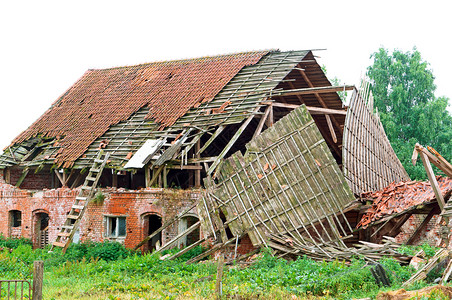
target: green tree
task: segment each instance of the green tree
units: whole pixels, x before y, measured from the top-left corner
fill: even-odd
[[[419,52],[415,47],[412,51],[404,52],[395,49],[391,54],[387,49],[381,48],[376,52],[372,54],[373,64],[368,67],[368,75],[371,81],[375,107],[378,111],[388,137],[398,157],[412,179],[426,179],[425,171],[419,162],[415,168],[411,163],[411,156],[416,142],[426,146],[431,146],[441,153],[446,159],[452,159],[452,118],[447,109],[449,99],[445,97],[435,97],[434,93],[436,88],[432,71],[428,63],[423,60]]]

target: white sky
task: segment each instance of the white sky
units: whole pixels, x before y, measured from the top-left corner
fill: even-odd
[[[369,56],[381,46],[391,49],[410,50],[415,46],[430,64],[436,77],[437,95],[452,98],[452,68],[450,34],[452,27],[452,1],[406,1],[402,0],[358,1],[245,1],[93,1],[14,1],[0,0],[0,149],[6,147],[12,139],[34,122],[56,99],[90,68],[102,68],[140,63],[273,48],[284,50],[328,49],[317,53],[320,63],[326,66],[330,77],[338,76],[346,84],[356,84],[370,62]]]

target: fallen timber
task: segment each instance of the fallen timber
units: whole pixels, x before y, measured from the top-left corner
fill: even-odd
[[[293,111],[266,130],[254,136],[246,146],[246,154],[236,153],[221,162],[214,173],[215,178],[209,177],[204,180],[206,189],[196,207],[205,237],[195,245],[209,241],[212,247],[187,263],[192,263],[235,244],[247,234],[255,248],[270,248],[275,256],[281,257],[308,256],[314,259],[332,261],[338,259],[349,261],[353,256],[363,258],[373,263],[384,256],[391,256],[406,264],[410,258],[397,252],[399,245],[391,237],[385,238],[383,245],[366,242],[360,242],[354,246],[346,245],[347,240],[353,237],[356,230],[351,226],[345,214],[351,208],[356,209],[356,201],[333,157],[306,107],[304,105],[296,107]],[[185,236],[189,229],[167,243],[174,244],[180,236]],[[168,222],[174,222],[183,217],[182,213]],[[196,246],[192,245],[179,252],[184,253]],[[173,259],[183,254],[177,253],[165,259]],[[154,235],[171,224],[165,223]],[[229,238],[226,233],[227,228],[232,234]],[[135,248],[138,248],[147,241],[145,240]],[[361,99],[359,93],[356,98]]]
[[[371,236],[378,234],[383,238],[377,243],[361,240],[350,242],[362,228],[351,224],[346,216],[346,212],[373,208],[364,204],[356,205],[355,196],[371,187],[376,190],[388,187],[396,189],[398,185],[409,186],[417,182],[410,182],[405,171],[397,159],[385,135],[378,118],[372,115],[372,98],[367,84],[359,92],[354,89],[351,106],[346,110],[345,139],[343,147],[345,169],[343,174],[328,151],[324,140],[309,115],[317,113],[316,109],[298,105],[274,105],[295,110],[262,132],[262,127],[271,109],[266,109],[255,134],[247,145],[245,154],[236,153],[218,163],[212,177],[206,177],[203,196],[196,205],[205,237],[177,253],[163,259],[174,259],[200,244],[210,243],[211,247],[186,263],[194,263],[214,253],[235,252],[233,256],[225,256],[226,264],[244,262],[262,248],[270,248],[274,256],[291,259],[297,256],[307,256],[315,260],[330,261],[339,260],[350,261],[352,257],[360,258],[376,265],[382,257],[391,257],[403,264],[408,264],[413,256],[403,254],[399,251],[400,245],[394,237],[411,215],[418,213],[428,214],[426,218],[415,231],[408,242],[415,239],[434,215],[442,211],[443,215],[451,211],[446,204],[452,191],[442,189],[448,185],[448,181],[440,181],[439,191],[431,191],[420,205],[410,206],[368,223],[369,228],[378,224],[379,228]],[[416,146],[417,153],[439,167],[447,175],[452,174],[452,166],[433,149]],[[442,248],[430,262],[405,284],[408,285],[422,278],[441,261],[448,257],[448,252]],[[249,237],[255,249],[247,254],[237,256],[237,242],[245,236]],[[452,271],[452,264],[449,264],[441,281],[446,282]],[[438,209],[438,192],[443,195],[444,209]],[[365,130],[356,131],[351,125],[355,122],[360,123]],[[341,112],[324,109],[322,113],[341,114]],[[358,148],[359,143],[372,145],[372,147]],[[374,200],[363,195],[364,202]],[[384,157],[390,157],[390,161],[398,163],[387,163]],[[226,234],[226,229],[232,233],[232,237]],[[371,130],[372,126],[377,128],[376,133]],[[186,235],[189,229],[178,236]],[[175,244],[177,238],[169,244]],[[390,230],[382,230],[389,226]]]

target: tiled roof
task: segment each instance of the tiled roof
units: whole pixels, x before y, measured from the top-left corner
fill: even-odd
[[[65,162],[64,167],[68,167],[79,157],[84,153],[89,145],[108,130],[110,126],[128,118],[134,113],[145,106],[149,108],[146,119],[152,119],[163,128],[171,125],[191,108],[196,107],[203,103],[211,101],[234,76],[245,66],[256,64],[268,51],[261,51],[184,60],[151,63],[132,66],[98,70],[89,70],[36,121],[13,141],[13,145],[39,135],[46,137],[62,137],[59,141],[61,149],[55,162],[59,164]]]
[[[357,228],[361,227],[366,228],[369,224],[379,220],[384,217],[392,214],[396,214],[412,208],[418,205],[428,203],[434,200],[436,201],[434,192],[429,182],[409,181],[411,182],[405,182],[393,183],[381,190],[372,192],[363,193],[361,197],[367,200],[372,200],[373,202],[372,206],[366,212],[358,224]],[[437,178],[440,190],[445,197],[452,193],[452,178],[438,176]]]

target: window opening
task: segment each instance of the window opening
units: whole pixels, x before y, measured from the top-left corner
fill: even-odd
[[[126,236],[126,217],[106,217],[106,231],[105,233],[106,237],[117,238]]]
[[[21,211],[17,210],[11,210],[10,213],[10,226],[13,227],[20,227],[21,225]]]

